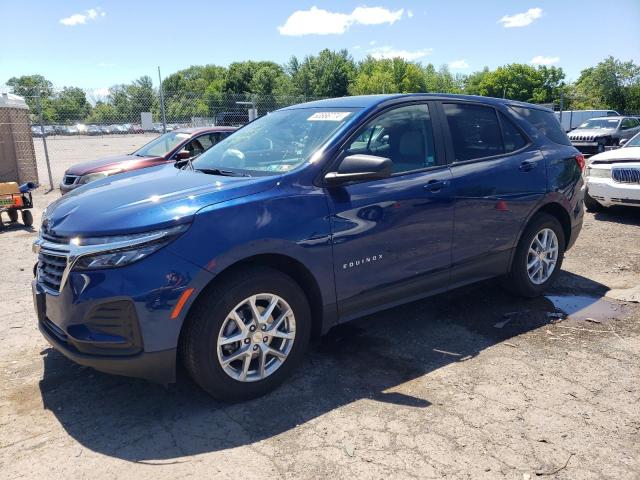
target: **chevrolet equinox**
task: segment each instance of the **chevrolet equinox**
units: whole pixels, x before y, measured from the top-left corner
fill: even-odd
[[[39,327],[48,342],[73,361],[109,373],[139,377],[165,384],[175,381],[176,362],[181,361],[195,382],[216,398],[243,399],[261,395],[279,385],[301,362],[310,338],[351,319],[491,277],[503,277],[509,290],[529,298],[542,294],[558,275],[565,251],[576,241],[583,219],[583,156],[573,147],[551,110],[534,105],[501,99],[439,94],[411,94],[336,98],[287,107],[249,123],[196,158],[99,179],[56,200],[45,211],[34,251],[39,255],[32,286]]]

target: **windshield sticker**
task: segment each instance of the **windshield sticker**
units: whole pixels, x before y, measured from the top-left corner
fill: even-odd
[[[332,121],[336,122],[344,120],[345,118],[349,116],[351,112],[316,112],[307,119],[309,121]]]

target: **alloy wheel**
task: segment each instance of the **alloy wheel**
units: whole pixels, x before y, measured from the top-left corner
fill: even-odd
[[[558,240],[557,236],[553,230],[548,228],[544,228],[535,235],[529,247],[527,258],[527,273],[531,282],[537,285],[542,284],[548,280],[555,269],[558,258]]]
[[[220,365],[227,375],[239,382],[252,382],[262,380],[271,375],[282,366],[290,353],[295,340],[296,328],[294,313],[286,301],[277,295],[269,293],[261,293],[248,297],[236,305],[228,314],[222,325],[217,340],[217,355]]]

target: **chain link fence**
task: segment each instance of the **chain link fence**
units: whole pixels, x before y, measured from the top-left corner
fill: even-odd
[[[24,97],[30,108],[31,129],[40,175],[40,183],[56,188],[66,169],[74,164],[107,156],[128,154],[147,143],[160,134],[182,128],[219,126],[241,126],[254,119],[285,106],[315,100],[302,96],[284,96],[209,92],[161,91],[153,89],[128,91],[124,89],[112,88],[107,95],[97,96],[90,90],[61,91],[47,97]]]

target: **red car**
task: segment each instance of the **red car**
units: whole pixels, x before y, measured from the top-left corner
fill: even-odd
[[[181,128],[161,135],[131,154],[112,156],[73,165],[65,173],[60,186],[61,193],[66,193],[82,185],[107,176],[176,161],[193,157],[202,153],[235,131],[237,127],[226,127]]]

